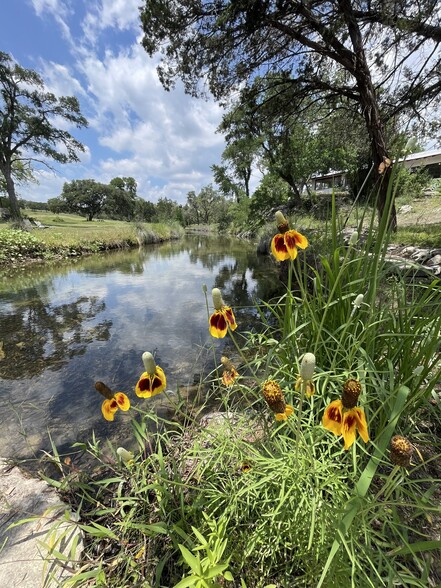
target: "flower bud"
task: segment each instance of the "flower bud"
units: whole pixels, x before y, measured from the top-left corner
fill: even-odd
[[[156,364],[152,354],[149,352],[144,352],[142,356],[142,360],[145,368],[145,371],[150,375],[154,375],[156,371]]]
[[[289,224],[287,220],[281,211],[277,211],[276,210],[275,215],[276,224],[280,233],[283,233],[289,230]]]
[[[221,292],[218,288],[213,288],[212,291],[212,295],[213,305],[216,310],[221,310],[224,305]]]
[[[103,396],[108,400],[112,399],[114,395],[111,389],[104,383],[98,380],[95,384],[95,389]]]
[[[122,462],[126,464],[134,460],[134,456],[133,452],[129,451],[122,447],[118,447],[117,451],[116,452]]]
[[[316,366],[316,359],[314,354],[310,353],[306,353],[303,357],[300,368],[300,377],[305,381],[311,380]]]
[[[354,309],[356,309],[360,308],[364,301],[364,296],[363,294],[359,294],[355,299],[352,304],[353,304]]]
[[[279,413],[283,414],[287,406],[285,400],[282,390],[279,384],[275,380],[271,380],[265,382],[263,386],[263,395],[270,409],[275,413]]]

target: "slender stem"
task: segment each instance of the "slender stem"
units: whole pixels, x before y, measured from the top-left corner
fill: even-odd
[[[300,398],[298,408],[297,418],[296,437],[296,450],[295,454],[297,459],[300,442],[301,428],[301,424],[303,405],[304,399],[306,394],[307,382],[302,379],[300,389]]]

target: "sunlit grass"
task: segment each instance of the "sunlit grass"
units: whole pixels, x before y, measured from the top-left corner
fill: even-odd
[[[11,232],[6,223],[0,224],[0,241],[3,245],[0,257],[0,261],[12,258],[17,262],[27,257],[49,259],[54,256],[60,256],[64,257],[84,253],[90,253],[112,249],[132,247],[144,244],[154,243],[175,238],[182,236],[184,232],[181,227],[164,223],[131,223],[122,221],[110,220],[88,221],[78,215],[68,214],[55,215],[46,211],[25,211],[25,214],[44,225],[44,228],[35,228],[31,233],[15,231]],[[16,250],[20,255],[15,255]]]

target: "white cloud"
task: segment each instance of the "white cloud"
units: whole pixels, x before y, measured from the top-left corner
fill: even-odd
[[[40,58],[40,69],[48,89],[58,95],[75,95],[80,99],[81,109],[89,122],[89,131],[82,131],[80,141],[91,146],[86,158],[82,157],[83,166],[62,166],[61,173],[65,175],[64,182],[72,179],[91,178],[105,182],[119,175],[133,176],[138,181],[138,194],[154,202],[160,197],[168,197],[184,204],[189,190],[199,191],[203,186],[213,182],[210,166],[219,162],[224,145],[222,136],[216,133],[223,111],[212,101],[197,100],[185,95],[182,85],[178,83],[175,90],[166,93],[159,81],[156,70],[158,61],[149,57],[140,44],[139,21],[139,0],[92,0],[85,5],[87,12],[85,16],[80,15],[74,2],[55,0],[31,0],[35,11],[40,18],[51,16],[60,26],[72,59],[58,63],[55,54],[53,59],[44,61]],[[56,189],[64,180],[49,181],[45,178],[44,187]],[[80,31],[80,37],[73,38],[70,31]],[[41,184],[35,199],[41,199],[42,189]],[[60,128],[66,128],[61,120]],[[74,129],[67,128],[75,136]]]
[[[139,0],[102,0],[98,3],[89,7],[89,11],[83,23],[83,29],[87,37],[91,35],[96,38],[97,31],[107,28],[116,28],[120,30],[126,30],[139,25]]]
[[[60,0],[31,0],[32,4],[37,15],[42,18],[47,14],[51,15],[55,20],[61,29],[63,37],[72,45],[73,41],[67,21],[73,13],[68,2]]]

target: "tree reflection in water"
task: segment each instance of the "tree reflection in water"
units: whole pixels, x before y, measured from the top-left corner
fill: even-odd
[[[155,359],[166,372],[168,389],[172,392],[194,383],[196,376],[212,369],[214,360],[210,349],[213,345],[217,363],[220,359],[226,340],[213,341],[208,332],[208,321],[202,287],[220,287],[225,302],[233,307],[239,327],[238,332],[257,328],[255,301],[266,300],[280,292],[276,266],[269,256],[258,256],[255,245],[235,239],[191,236],[185,239],[147,247],[143,249],[92,256],[58,266],[27,268],[25,272],[0,280],[0,340],[3,344],[4,357],[0,359],[0,425],[3,433],[0,454],[20,456],[29,454],[28,448],[50,450],[48,431],[58,447],[67,448],[76,441],[87,441],[94,429],[100,438],[110,437],[120,444],[131,437],[130,414],[119,414],[113,423],[103,422],[99,399],[94,387],[95,380],[105,381],[114,391],[124,391],[138,406],[160,411],[164,398],[143,401],[134,397],[134,387],[142,369],[140,356],[145,350],[156,354]]]

